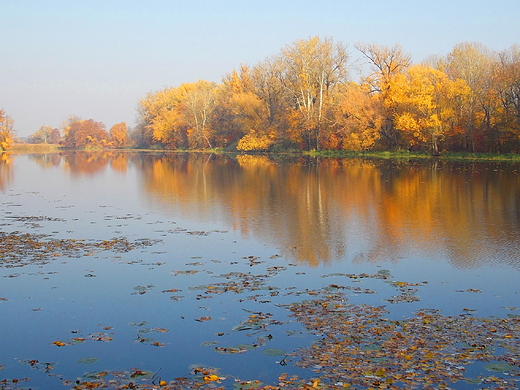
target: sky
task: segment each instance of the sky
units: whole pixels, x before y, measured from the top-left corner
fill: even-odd
[[[253,65],[277,53],[297,40],[318,36],[346,44],[353,60],[360,56],[353,45],[358,42],[392,46],[398,42],[417,64],[431,55],[447,55],[456,44],[463,42],[479,42],[493,51],[501,51],[520,43],[520,0],[441,0],[433,1],[411,0],[262,0],[45,0],[0,0],[0,107],[15,121],[14,127],[18,136],[23,137],[34,133],[42,126],[61,127],[64,120],[72,115],[105,123],[107,128],[124,121],[132,128],[136,122],[138,102],[148,93],[202,79],[219,83],[225,75],[242,64]]]

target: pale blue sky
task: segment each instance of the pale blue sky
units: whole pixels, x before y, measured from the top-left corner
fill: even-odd
[[[15,128],[19,136],[31,135],[42,125],[59,127],[65,118],[72,115],[103,122],[108,128],[122,121],[134,127],[138,101],[148,92],[201,79],[220,82],[224,75],[243,64],[255,64],[295,41],[317,35],[346,43],[353,57],[359,57],[352,45],[358,41],[389,45],[399,42],[417,63],[432,54],[447,55],[456,43],[468,41],[482,43],[492,50],[501,51],[520,41],[520,0],[444,0],[432,1],[410,0],[336,0],[308,1],[280,0],[276,1],[200,0],[0,0],[0,105],[15,121]]]

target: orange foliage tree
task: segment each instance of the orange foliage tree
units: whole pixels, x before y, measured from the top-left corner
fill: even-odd
[[[125,122],[121,122],[112,126],[110,130],[110,140],[114,147],[118,148],[122,148],[126,146],[127,144],[127,136],[128,130],[127,126]]]
[[[65,147],[74,148],[97,148],[106,146],[108,143],[108,134],[103,123],[94,121],[92,118],[87,120],[77,120],[72,122],[65,128],[65,132],[63,144]]]
[[[339,93],[339,108],[336,112],[335,132],[329,138],[329,140],[338,140],[336,145],[330,144],[328,149],[341,149],[359,151],[365,151],[373,148],[375,144],[380,137],[382,128],[385,118],[385,114],[378,97],[372,94],[367,84],[359,84],[352,82],[341,87]]]

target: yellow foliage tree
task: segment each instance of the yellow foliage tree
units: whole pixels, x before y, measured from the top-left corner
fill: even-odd
[[[248,134],[247,134],[239,140],[237,147],[238,150],[247,151],[266,151],[272,146],[274,142],[272,138],[267,135],[257,135],[252,131]]]
[[[289,99],[286,98],[286,91],[281,81],[283,65],[281,57],[277,56],[269,59],[252,67],[243,66],[226,77],[224,81],[224,88],[230,96],[234,119],[238,124],[243,133],[251,136],[244,139],[240,145],[251,145],[251,141],[256,144],[264,144],[268,139],[271,145],[284,139],[287,120],[286,111]]]
[[[376,98],[380,99],[380,106],[384,115],[384,121],[381,127],[381,136],[384,144],[392,148],[398,147],[401,141],[399,136],[399,132],[395,129],[393,118],[395,113],[395,108],[389,101],[392,92],[390,87],[392,78],[396,75],[405,72],[412,62],[409,54],[405,53],[399,43],[391,46],[372,44],[367,44],[359,42],[355,44],[355,48],[364,56],[371,69],[371,73],[367,76],[363,78],[363,83]]]
[[[395,128],[409,135],[411,144],[422,142],[428,143],[433,154],[437,155],[439,151],[439,142],[454,123],[456,106],[460,106],[460,100],[465,98],[469,93],[469,87],[462,79],[450,80],[446,74],[429,66],[417,65],[409,67],[406,72],[395,75],[390,81],[390,94],[388,104],[395,105],[396,111],[394,118]]]
[[[14,133],[13,127],[14,121],[7,115],[3,109],[0,109],[0,151],[10,149],[11,145],[13,141]]]
[[[183,147],[186,140],[186,128],[183,119],[182,108],[181,103],[186,99],[188,84],[183,84],[176,88],[166,88],[160,91],[154,93],[150,93],[140,101],[138,109],[140,115],[139,120],[139,125],[145,133],[150,134],[153,140],[161,143],[165,145],[170,145],[174,147]]]

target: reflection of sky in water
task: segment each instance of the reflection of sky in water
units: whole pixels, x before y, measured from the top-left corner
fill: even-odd
[[[257,350],[237,355],[221,355],[200,344],[214,340],[227,347],[254,341],[243,333],[229,331],[251,314],[245,310],[271,312],[280,320],[287,320],[287,312],[270,302],[258,303],[262,299],[284,304],[307,298],[285,293],[336,284],[374,290],[374,295],[346,291],[350,302],[387,305],[396,319],[425,307],[440,307],[447,315],[458,315],[464,307],[477,310],[478,316],[507,316],[506,306],[518,306],[518,221],[511,217],[517,204],[509,203],[513,210],[496,211],[505,206],[501,193],[514,193],[515,188],[494,189],[491,210],[473,209],[466,213],[457,202],[445,205],[450,197],[422,198],[424,191],[412,175],[393,179],[403,187],[407,182],[409,193],[391,191],[376,167],[361,165],[359,172],[348,171],[348,167],[305,174],[301,168],[278,166],[252,172],[232,164],[225,173],[196,161],[184,161],[182,170],[168,159],[159,167],[150,160],[131,159],[119,161],[122,165],[96,163],[96,169],[81,170],[81,165],[69,167],[66,158],[54,159],[50,165],[24,156],[15,156],[9,185],[1,193],[2,230],[52,234],[55,238],[106,239],[124,236],[132,240],[146,238],[163,240],[158,244],[125,253],[100,252],[86,258],[58,257],[43,267],[31,265],[17,268],[0,268],[0,296],[9,300],[0,303],[4,340],[0,360],[9,376],[30,376],[42,386],[52,388],[52,380],[39,373],[27,372],[27,367],[13,362],[23,359],[58,362],[57,370],[71,379],[96,369],[125,369],[137,367],[153,370],[161,367],[164,377],[186,375],[189,364],[200,363],[220,367],[222,371],[248,378],[274,380],[279,373],[288,371]],[[231,272],[264,274],[271,265],[283,266],[287,269],[264,279],[267,286],[280,288],[280,295],[271,299],[268,290],[223,295],[197,300],[198,291],[188,287],[232,280],[217,276]],[[333,274],[372,274],[388,269],[394,280],[429,283],[417,287],[420,302],[393,305],[384,300],[399,293],[387,282],[371,278],[351,279],[341,275],[322,277]],[[286,329],[301,330],[299,324],[289,323],[286,327],[269,326],[274,338],[267,346],[292,350],[309,344],[310,336],[287,336]],[[90,342],[61,348],[49,345],[52,341],[73,338],[72,330],[81,330],[82,336],[97,332],[114,332],[112,342]],[[146,327],[170,329],[166,334],[153,333],[149,336],[168,345],[160,348],[134,342],[140,328],[129,324],[147,321]],[[80,358],[98,356],[99,362],[88,366],[75,363]],[[481,206],[477,185],[472,192],[459,191]],[[31,221],[13,217],[45,216],[62,220]],[[174,270],[201,270],[195,275],[173,275]],[[258,256],[262,263],[249,267],[246,256]],[[153,286],[144,294],[136,294],[135,286]],[[193,319],[209,315],[213,320],[201,324]],[[175,294],[161,292],[174,287],[183,290]],[[185,296],[178,303],[170,299],[170,295]],[[266,296],[251,300],[254,294]],[[472,294],[468,289],[482,290]],[[275,188],[282,183],[288,188]],[[297,190],[304,183],[305,191]]]

